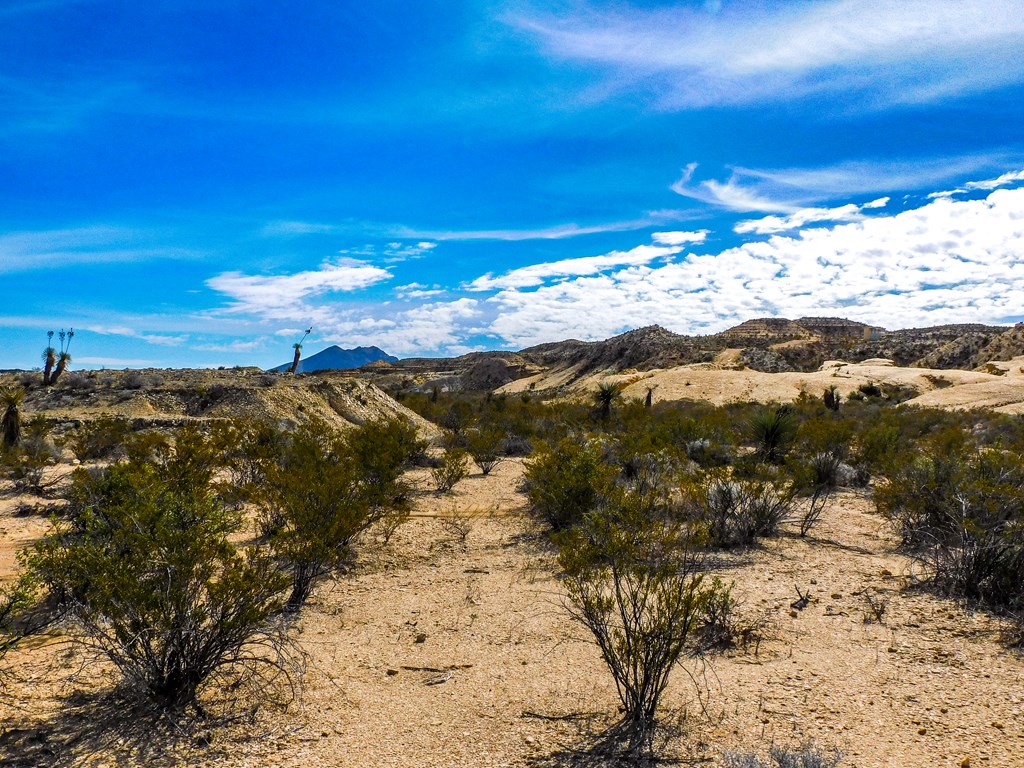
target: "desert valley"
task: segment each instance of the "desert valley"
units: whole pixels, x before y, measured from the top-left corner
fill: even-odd
[[[982,585],[955,582],[901,505],[909,505],[901,461],[931,470],[943,460],[997,462],[1005,474],[981,496],[965,476],[949,487],[935,477],[910,492],[1004,504],[999,534],[1018,560],[1001,578],[1020,578],[1021,542],[1008,533],[1021,524],[1024,387],[1024,329],[978,326],[891,333],[834,320],[751,321],[716,337],[686,338],[652,327],[599,343],[563,342],[512,353],[481,353],[445,360],[415,359],[297,375],[255,369],[72,371],[47,388],[36,371],[3,374],[6,392],[21,387],[22,451],[43,450],[46,457],[34,475],[27,459],[7,461],[0,511],[0,579],[9,586],[32,560],[18,557],[57,530],[67,536],[81,510],[82,472],[138,461],[122,449],[141,435],[205,434],[229,424],[272,424],[286,435],[303,423],[341,436],[390,419],[408,425],[424,452],[402,471],[403,514],[378,518],[351,538],[345,559],[327,570],[284,624],[288,673],[254,689],[212,676],[186,707],[154,708],[91,632],[111,619],[92,613],[84,626],[70,603],[40,587],[36,615],[5,624],[8,639],[33,620],[40,626],[6,651],[0,683],[0,750],[4,765],[413,766],[544,766],[648,764],[759,766],[774,746],[798,765],[891,766],[1014,766],[1024,752],[1024,658],[1021,654],[1020,594],[999,600]],[[593,633],[573,616],[573,574],[564,532],[587,523],[554,517],[542,491],[566,476],[578,485],[564,491],[585,506],[577,468],[591,455],[608,483],[587,508],[604,514],[653,488],[660,500],[643,510],[701,526],[699,572],[728,591],[722,616],[699,616],[658,704],[658,730],[645,750],[629,754],[598,748],[624,709]],[[269,498],[225,491],[240,476],[227,460],[213,470],[219,503],[237,506],[246,522],[230,536],[238,545],[265,546],[271,536],[259,523]],[[743,503],[722,512],[708,488],[776,495],[780,513],[760,529],[742,529]],[[775,456],[764,455],[756,425],[764,418],[795,421]],[[939,548],[947,558],[984,542],[978,513]],[[800,470],[834,453],[831,478],[806,481]],[[94,447],[105,437],[90,424],[117,432],[103,452]],[[554,480],[538,468],[553,460]]]

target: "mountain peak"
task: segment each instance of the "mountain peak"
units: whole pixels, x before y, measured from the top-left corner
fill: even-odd
[[[351,349],[344,349],[337,345],[333,345],[300,360],[296,373],[313,372],[323,370],[338,370],[355,369],[374,362],[383,361],[391,363],[397,362],[398,358],[392,356],[375,346],[362,346]],[[269,370],[275,371],[287,371],[292,363],[285,363]]]

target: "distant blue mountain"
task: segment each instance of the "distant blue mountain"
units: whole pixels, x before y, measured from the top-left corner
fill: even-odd
[[[398,358],[392,356],[375,346],[369,347],[359,347],[352,349],[343,349],[335,345],[327,348],[309,357],[301,359],[296,372],[300,373],[336,369],[353,369],[377,361],[398,362]],[[292,363],[289,362],[270,369],[272,371],[287,371]]]

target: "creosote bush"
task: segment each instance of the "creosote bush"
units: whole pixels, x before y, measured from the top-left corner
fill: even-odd
[[[38,588],[37,582],[32,573],[22,573],[11,583],[0,586],[0,663],[6,655],[20,640],[40,629],[43,623],[25,615],[35,605]],[[3,675],[0,673],[0,688],[3,684]]]
[[[449,493],[454,487],[459,482],[469,474],[467,455],[466,451],[458,445],[449,445],[444,451],[439,466],[430,469],[437,493],[442,494]]]
[[[649,755],[653,749],[659,703],[673,667],[681,660],[711,602],[723,588],[720,582],[706,582],[702,572],[703,561],[697,528],[650,507],[642,497],[617,491],[598,509],[584,516],[579,523],[556,537],[570,615],[592,633],[615,683],[623,711],[622,719],[606,733],[608,749],[638,757]]]
[[[312,420],[298,426],[290,436],[279,461],[269,468],[262,503],[267,516],[274,524],[266,527],[270,545],[290,571],[292,587],[286,603],[287,610],[295,611],[307,600],[317,580],[331,572],[344,567],[350,559],[353,539],[376,521],[408,511],[408,490],[400,479],[401,472],[418,445],[414,430],[410,433],[405,422],[370,422],[344,435],[335,432],[325,423]]]
[[[85,422],[74,430],[66,440],[65,443],[79,461],[101,460],[111,458],[121,451],[131,431],[130,425],[126,419],[109,416],[103,416],[94,420]]]
[[[776,535],[780,525],[789,517],[794,501],[795,493],[793,487],[776,478],[766,475],[754,478],[733,478],[721,470],[700,474],[682,486],[682,509],[687,518],[704,526],[709,544],[719,547],[750,546],[759,538]]]
[[[496,428],[490,427],[480,427],[467,431],[465,435],[465,447],[469,454],[485,476],[489,474],[492,470],[503,458],[501,451],[502,442],[504,438],[504,434]]]
[[[11,481],[17,491],[41,496],[52,483],[45,480],[46,469],[56,462],[59,453],[50,436],[50,425],[44,418],[36,417],[21,428],[19,444],[0,453],[0,468]]]
[[[48,590],[61,609],[82,630],[84,642],[107,656],[120,672],[124,683],[164,709],[180,710],[194,703],[202,687],[211,682],[267,681],[284,670],[281,663],[282,638],[272,620],[282,607],[282,594],[288,580],[269,557],[255,549],[240,550],[231,542],[242,522],[211,492],[203,458],[209,448],[198,433],[178,432],[175,450],[160,462],[128,461],[105,469],[75,470],[70,520],[35,545],[28,558],[29,570]]]
[[[600,447],[595,443],[579,439],[565,438],[555,443],[542,446],[526,466],[525,475],[525,490],[533,510],[556,531],[564,530],[580,522],[586,513],[595,508],[601,499],[611,490],[617,472],[603,462]]]

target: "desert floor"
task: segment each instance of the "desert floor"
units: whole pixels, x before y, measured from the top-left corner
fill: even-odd
[[[562,751],[615,717],[615,690],[592,641],[566,615],[551,548],[517,491],[523,464],[508,459],[488,477],[473,474],[445,498],[423,491],[415,516],[384,545],[379,536],[367,535],[352,573],[322,585],[291,631],[307,657],[304,687],[297,702],[213,729],[150,725],[109,700],[110,672],[57,634],[36,639],[7,656],[0,705],[0,764],[7,766],[434,766],[560,766]],[[844,750],[843,766],[1024,766],[1024,657],[1000,645],[998,621],[915,588],[915,564],[895,551],[895,542],[865,494],[844,491],[806,540],[790,533],[723,560],[716,575],[735,584],[741,616],[764,625],[762,642],[677,669],[664,700],[666,716],[681,725],[681,734],[669,747],[685,764],[716,765],[723,750],[766,752],[771,743],[792,745],[809,738]],[[0,577],[10,576],[14,550],[47,529],[44,518],[16,515],[19,499],[0,500]],[[869,595],[886,605],[882,621],[867,621]],[[797,586],[814,597],[803,611],[791,611]],[[450,520],[468,523],[464,541]],[[412,478],[427,489],[425,471]]]

